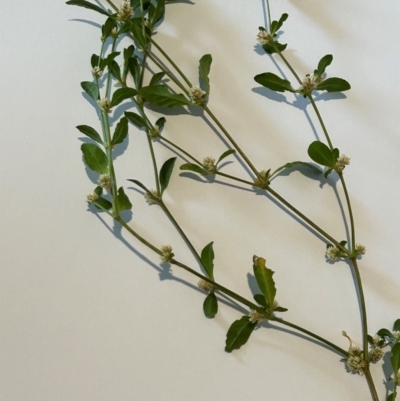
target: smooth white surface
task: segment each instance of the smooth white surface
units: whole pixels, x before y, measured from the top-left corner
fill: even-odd
[[[85,195],[94,188],[84,171],[76,125],[87,124],[100,129],[94,108],[83,98],[79,82],[91,79],[89,61],[91,54],[99,52],[101,15],[57,1],[30,2],[21,7],[3,0],[1,16],[1,193],[1,315],[0,400],[5,401],[120,401],[285,400],[365,401],[371,398],[364,378],[347,374],[339,356],[280,327],[258,329],[244,348],[231,354],[224,353],[225,334],[230,324],[247,310],[221,304],[217,319],[207,321],[202,314],[203,293],[196,288],[197,279],[176,268],[160,268],[158,257],[117,227],[108,219],[86,210]],[[317,102],[335,145],[352,158],[346,176],[357,222],[357,240],[367,245],[368,253],[360,263],[372,334],[400,317],[398,237],[400,222],[400,152],[399,31],[400,3],[391,1],[271,0],[273,18],[289,12],[281,42],[290,44],[285,54],[301,75],[311,72],[325,53],[335,55],[327,75],[346,78],[353,88],[343,96],[324,96]],[[344,329],[360,344],[359,312],[351,273],[346,263],[326,264],[324,257],[324,243],[276,204],[259,195],[222,184],[210,184],[180,176],[175,169],[165,200],[199,251],[209,241],[215,241],[216,280],[250,299],[256,283],[251,275],[253,254],[264,256],[275,273],[279,302],[290,309],[284,317],[313,331],[345,348],[349,345],[340,333]],[[194,82],[197,78],[198,59],[205,53],[213,54],[210,107],[260,169],[277,167],[289,161],[308,160],[307,147],[315,138],[311,120],[319,137],[323,136],[310,106],[290,94],[273,94],[252,81],[256,74],[269,71],[279,73],[270,56],[261,53],[254,37],[264,22],[262,1],[202,0],[192,4],[169,4],[166,18],[156,37]],[[131,224],[155,245],[172,244],[178,259],[196,268],[195,261],[165,216],[156,206],[150,207],[124,178],[137,178],[154,187],[144,134],[131,127],[128,147],[117,160],[118,175],[134,205]],[[294,172],[273,181],[274,188],[339,240],[346,238],[333,186]],[[168,111],[165,135],[200,158],[220,155],[226,148],[202,118]],[[384,400],[382,365],[372,367],[379,394]],[[237,159],[223,171],[249,179]],[[173,155],[167,148],[155,144],[159,164]],[[276,61],[290,80],[295,82],[280,61]]]

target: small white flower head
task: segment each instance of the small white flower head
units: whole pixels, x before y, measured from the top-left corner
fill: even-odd
[[[400,386],[400,370],[399,370],[396,375],[395,378],[395,380],[396,386]]]
[[[147,203],[152,204],[158,203],[160,199],[160,195],[158,191],[154,190],[151,190],[150,193],[145,192],[144,196],[147,202]]]
[[[342,172],[346,166],[350,164],[350,157],[347,156],[343,154],[342,153],[338,159],[337,158],[336,165],[336,169],[338,172]]]
[[[117,19],[121,21],[126,21],[130,20],[134,13],[134,11],[131,6],[130,3],[130,1],[124,0],[120,6],[119,10],[117,13]]]
[[[379,342],[380,343],[382,339],[379,335],[375,335],[372,340],[373,344],[375,347],[379,346]]]
[[[371,362],[376,363],[380,360],[381,360],[384,354],[384,351],[379,347],[374,347],[369,353],[369,357],[371,361]]]
[[[317,89],[318,85],[323,81],[322,75],[317,77],[313,74],[309,74],[303,79],[302,84],[298,90],[296,91],[304,95],[310,94],[313,90]]]
[[[400,341],[400,331],[394,331],[392,332],[393,338],[393,342],[395,343],[399,343]]]
[[[216,161],[213,157],[207,157],[203,159],[203,165],[205,168],[211,172],[215,172],[217,170]]]
[[[259,43],[259,44],[263,45],[267,43],[269,43],[273,41],[273,39],[272,35],[263,29],[260,29],[257,35],[257,40]]]
[[[103,174],[99,176],[98,180],[98,184],[103,188],[107,189],[111,189],[112,185],[111,178],[109,174]]]
[[[255,185],[255,186],[259,187],[264,188],[268,187],[269,183],[269,179],[271,178],[270,170],[263,170],[259,172],[259,177],[256,177],[253,181]]]
[[[250,310],[249,317],[250,322],[253,323],[259,323],[266,319],[265,315],[264,315],[259,312],[254,310]]]
[[[334,261],[343,256],[342,253],[337,246],[328,245],[326,251],[326,256],[328,260],[333,261]]]
[[[115,39],[116,39],[118,35],[118,31],[116,27],[115,27],[111,30],[110,35],[111,37]]]
[[[101,99],[97,101],[98,105],[107,113],[109,113],[111,110],[111,103],[109,99],[105,98],[101,98]]]
[[[97,193],[93,192],[87,195],[87,202],[91,204],[92,203],[98,199],[99,197]]]
[[[209,292],[213,290],[214,286],[210,283],[202,279],[198,282],[198,287],[203,290]]]
[[[355,249],[358,255],[365,255],[366,251],[366,246],[362,244],[358,243],[357,242]]]
[[[153,141],[158,139],[161,135],[160,134],[159,126],[158,125],[154,125],[154,128],[148,131],[148,133],[150,137]]]
[[[189,96],[192,102],[196,104],[199,104],[204,102],[206,96],[206,92],[202,90],[199,86],[194,86],[190,88],[189,89]]]
[[[103,70],[100,69],[100,67],[96,66],[94,67],[93,67],[91,71],[94,76],[97,77],[101,77],[103,74]]]
[[[279,307],[279,304],[277,300],[274,300],[272,308],[272,310],[274,310]]]
[[[362,354],[353,354],[355,355],[350,355],[346,361],[346,364],[349,369],[353,372],[360,374],[358,375],[363,375],[365,371],[366,365],[366,364],[363,358]]]
[[[174,255],[172,251],[172,247],[169,245],[163,245],[161,248],[162,256],[161,254],[161,259],[162,263],[167,263],[172,259]]]

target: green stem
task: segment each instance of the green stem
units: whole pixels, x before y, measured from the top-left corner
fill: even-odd
[[[153,144],[149,133],[147,132],[146,134],[148,141],[149,148],[151,156],[153,167],[155,178],[156,185],[157,191],[160,195],[161,193],[161,188],[158,174],[158,170],[157,166],[156,157],[155,157]]]
[[[177,145],[166,138],[162,136],[160,136],[159,139],[167,143],[174,148],[185,155],[193,161],[199,165],[202,166],[202,163],[186,151]]]
[[[230,142],[232,145],[246,162],[247,164],[257,177],[261,175],[240,147],[235,141],[229,133],[224,127],[218,119],[211,111],[208,107],[207,105],[203,104],[202,106],[204,110],[216,124],[219,128],[224,134]]]
[[[272,42],[272,47],[273,45],[274,49],[278,54],[282,60],[286,65],[288,68],[292,73],[300,85],[302,85],[302,82],[300,78],[291,65],[283,54],[278,48],[274,42]]]
[[[369,366],[368,342],[368,330],[367,317],[365,300],[362,283],[361,277],[358,266],[357,262],[356,257],[351,258],[356,278],[357,288],[359,295],[360,299],[361,315],[362,322],[363,340],[363,349],[364,359]]]
[[[225,177],[232,180],[247,184],[248,185],[253,186],[256,185],[252,182],[244,180],[234,176],[223,173],[219,171],[216,171],[215,174],[218,175]]]
[[[107,98],[108,99],[110,94],[111,88],[111,82],[112,76],[110,67],[108,67],[108,72],[106,86],[106,91],[105,98]],[[114,38],[113,40],[111,53],[113,53],[115,50],[116,46],[117,38]]]
[[[171,58],[162,48],[161,46],[150,37],[149,39],[151,43],[155,46],[166,59],[171,65],[178,73],[186,83],[189,87],[192,87],[193,85],[182,71],[177,65]]]
[[[142,66],[142,68],[139,81],[139,89],[142,88],[143,84],[145,71],[145,67],[147,56],[147,55],[145,52],[143,55]]]
[[[201,266],[203,266],[200,255],[199,254],[187,236],[184,231],[171,213],[163,201],[161,200],[159,203],[160,206],[165,213],[172,222],[188,246],[191,251],[195,256]]]
[[[371,394],[373,401],[379,401],[379,399],[375,386],[371,373],[368,366],[365,372],[365,376],[370,389]],[[395,399],[395,398],[396,397],[392,398]]]
[[[265,2],[266,4],[267,12],[268,22],[267,20],[268,24],[268,31],[272,30],[271,29],[271,14],[269,0],[266,0]]]
[[[346,202],[347,202],[350,221],[351,227],[351,252],[355,252],[356,247],[355,238],[355,226],[353,214],[349,195],[347,189],[346,183],[342,173],[339,173],[339,175],[343,188],[345,194]]]
[[[115,4],[110,0],[106,0],[109,5],[117,12],[119,11]]]
[[[270,187],[266,188],[267,193],[268,192],[286,206],[298,216],[303,220],[306,222],[318,232],[334,244],[343,252],[348,255],[350,255],[350,252],[345,248],[337,241],[326,232],[323,230],[317,225],[303,214],[282,197]]]
[[[311,94],[309,94],[308,97],[313,107],[325,136],[331,150],[333,149],[333,146],[331,141],[329,135],[322,118],[318,108]]]
[[[274,317],[269,320],[288,326],[308,335],[308,336],[312,337],[325,344],[336,350],[344,356],[348,356],[349,355],[347,351],[325,339],[317,335],[312,332],[294,324],[286,321],[282,319],[275,317]]]

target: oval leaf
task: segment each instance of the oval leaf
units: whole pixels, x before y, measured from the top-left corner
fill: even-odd
[[[81,86],[84,91],[92,98],[96,101],[99,99],[99,92],[97,84],[93,82],[83,81],[85,82],[81,82]]]
[[[400,343],[396,343],[393,347],[392,350],[391,362],[395,375],[399,371],[400,367]]]
[[[83,0],[71,0],[66,2],[66,4],[70,5],[74,5],[90,9],[98,12],[104,15],[109,16],[111,15],[105,10],[87,1]]]
[[[141,67],[138,59],[136,59],[138,58],[134,56],[130,58],[128,62],[128,68],[134,80],[136,88],[139,88],[140,82],[141,71]]]
[[[397,319],[394,324],[393,329],[393,331],[400,331],[400,319]]]
[[[279,20],[280,21],[272,21],[270,28],[270,34],[274,36],[276,32],[280,29],[283,24],[283,22],[287,20],[288,16],[288,14],[286,13],[284,13]]]
[[[137,92],[135,89],[131,88],[118,88],[114,93],[111,102],[111,107],[113,107],[121,103],[122,101],[133,97],[136,96]]]
[[[204,247],[201,253],[201,261],[204,268],[206,272],[208,277],[213,280],[214,280],[213,271],[214,265],[213,261],[215,256],[214,255],[213,246],[213,242],[210,242],[209,244]]]
[[[240,320],[236,320],[230,327],[227,333],[225,351],[227,352],[231,352],[235,349],[238,349],[247,342],[250,336],[257,324],[250,321],[248,316],[243,316]]]
[[[133,112],[124,112],[125,115],[129,121],[139,128],[147,128],[147,125],[145,120],[139,115]]]
[[[146,50],[147,48],[147,40],[145,36],[143,34],[142,24],[141,18],[135,18],[131,20],[131,25],[130,30],[134,38],[136,39],[140,46],[142,50]]]
[[[276,75],[272,73],[265,73],[255,76],[254,79],[255,81],[263,86],[268,88],[274,91],[281,92],[288,91],[292,92],[294,91],[289,81],[283,79]]]
[[[149,86],[155,85],[159,83],[165,75],[165,72],[161,72],[154,74],[151,78]]]
[[[214,292],[210,292],[205,299],[203,305],[203,309],[204,313],[207,318],[214,318],[218,311],[218,302],[216,296]]]
[[[93,202],[93,203],[98,209],[102,210],[108,210],[112,208],[112,203],[106,199],[102,197],[100,197]]]
[[[326,55],[319,61],[317,69],[315,72],[315,75],[319,77],[320,76],[325,72],[326,67],[327,67],[332,63],[333,57],[332,55]]]
[[[216,164],[217,165],[225,158],[232,154],[236,153],[237,152],[233,149],[232,149],[225,151],[219,158]]]
[[[96,130],[89,126],[85,125],[80,125],[76,127],[80,132],[97,142],[101,144],[103,144],[103,142],[100,136]]]
[[[164,190],[167,188],[173,169],[175,163],[177,158],[173,156],[173,158],[168,159],[163,165],[160,171],[159,176],[161,190],[161,194],[163,194]]]
[[[144,190],[145,192],[150,193],[152,192],[139,181],[134,179],[127,179],[127,180],[132,182],[134,183]]]
[[[200,85],[208,94],[210,90],[210,86],[209,75],[212,61],[212,57],[210,54],[206,54],[200,59],[199,66]]]
[[[327,167],[334,168],[336,164],[336,159],[333,154],[329,147],[322,142],[318,141],[314,141],[308,148],[308,153],[311,159],[317,163],[323,165]]]
[[[321,90],[325,90],[328,92],[340,92],[345,91],[351,89],[351,88],[350,84],[345,80],[340,78],[333,77],[335,78],[329,78],[325,80],[317,86],[316,90],[321,91]]]
[[[254,257],[254,263],[253,267],[255,276],[259,287],[264,296],[267,301],[268,306],[271,308],[274,302],[276,294],[276,290],[275,283],[272,277],[274,273],[273,271],[269,269],[265,266],[266,260],[262,258],[258,257]]]
[[[90,169],[97,172],[104,174],[108,173],[108,160],[106,154],[97,145],[93,144],[81,144],[81,148],[85,162]]]
[[[128,134],[128,119],[124,116],[118,123],[115,129],[115,130],[111,143],[112,146],[116,146],[115,145],[123,142],[127,136]]]
[[[290,169],[298,167],[306,167],[312,169],[315,173],[320,174],[323,172],[320,169],[313,165],[309,163],[299,161],[295,161],[295,162],[288,163],[283,166],[282,166],[277,169],[272,173],[271,177],[283,170],[286,169]]]
[[[288,44],[282,44],[276,41],[274,42],[275,46],[275,47],[268,43],[267,43],[263,45],[262,46],[265,52],[269,54],[273,54],[277,52],[278,49],[280,53],[281,52],[282,52],[286,49],[287,45]]]
[[[387,329],[383,328],[384,329],[380,329],[377,333],[380,337],[387,337],[391,339],[393,338],[393,336],[391,332]]]
[[[193,171],[203,175],[208,175],[208,173],[199,166],[195,164],[191,163],[187,163],[180,166],[180,170],[184,170]]]
[[[257,294],[253,297],[257,303],[266,309],[268,308],[268,306],[265,298],[264,295],[260,294]]]
[[[171,92],[167,85],[154,85],[152,86],[143,87],[140,91],[140,94],[144,100],[152,104],[163,107],[172,108],[184,106],[190,104],[189,100],[185,98],[184,94],[176,94]]]
[[[128,197],[125,193],[123,187],[120,187],[118,191],[117,199],[118,205],[118,207],[120,211],[129,210],[132,208],[132,205]]]

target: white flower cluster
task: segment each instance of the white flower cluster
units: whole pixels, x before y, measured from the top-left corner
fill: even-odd
[[[313,90],[317,89],[318,86],[323,80],[322,76],[316,76],[313,74],[309,74],[303,79],[302,84],[298,90],[296,91],[304,95],[310,94]]]
[[[203,290],[209,292],[213,290],[214,286],[210,283],[202,279],[198,282],[198,287]]]
[[[159,192],[155,190],[151,190],[150,193],[147,193],[147,191],[144,195],[146,201],[150,204],[158,203],[160,196]]]
[[[215,172],[217,170],[216,163],[215,165],[216,160],[214,158],[210,157],[205,157],[203,161],[203,166],[208,170],[211,172]]]
[[[266,31],[262,29],[260,29],[257,35],[257,40],[261,45],[272,42],[273,40],[273,38],[271,34]]]
[[[111,189],[112,185],[111,178],[109,174],[103,174],[99,176],[98,181],[99,185],[103,188],[107,189]]]
[[[358,243],[357,244],[355,249],[358,255],[365,255],[366,251],[366,246],[362,244]]]
[[[251,310],[249,314],[249,319],[251,323],[259,323],[266,319],[265,315],[264,315],[257,311],[253,310]]]
[[[161,248],[162,256],[161,254],[161,259],[162,263],[167,263],[172,259],[174,255],[172,252],[172,247],[169,245],[163,245]]]
[[[87,202],[91,204],[92,203],[98,199],[99,198],[98,194],[97,194],[94,192],[87,194]]]
[[[259,172],[259,177],[256,177],[253,181],[256,187],[257,186],[262,188],[266,188],[269,184],[269,180],[271,177],[271,175],[269,171],[263,170]]]
[[[338,172],[342,172],[346,166],[350,164],[350,157],[347,156],[343,154],[342,153],[338,159],[337,158],[336,165],[336,169]]]
[[[101,77],[103,74],[103,70],[100,69],[100,67],[96,66],[94,67],[93,67],[91,71],[94,76],[97,77]]]
[[[117,14],[117,19],[121,21],[125,21],[130,20],[134,13],[134,11],[131,6],[130,3],[130,1],[124,0],[121,5]]]
[[[341,251],[340,250],[337,246],[329,246],[328,244],[326,252],[326,256],[328,260],[334,261],[343,256]]]
[[[101,98],[101,99],[97,101],[98,105],[107,113],[109,113],[111,110],[111,101],[107,98]]]
[[[190,88],[189,89],[189,96],[192,102],[196,104],[202,103],[205,99],[206,95],[206,92],[202,90],[199,86],[194,86]]]

